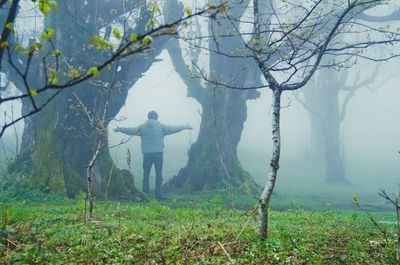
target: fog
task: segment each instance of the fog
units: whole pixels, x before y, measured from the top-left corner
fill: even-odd
[[[323,158],[306,162],[304,158],[310,143],[310,123],[308,113],[296,100],[291,93],[284,93],[282,101],[282,147],[281,170],[278,177],[277,194],[294,193],[316,195],[343,199],[351,204],[350,194],[366,194],[373,201],[380,188],[391,190],[400,179],[400,154],[400,119],[399,60],[394,60],[389,63],[380,63],[378,76],[375,82],[359,89],[355,94],[348,107],[341,131],[341,136],[343,140],[346,176],[351,183],[350,185],[342,185],[338,188],[324,182]],[[159,120],[163,123],[171,125],[182,125],[189,123],[194,127],[194,131],[185,131],[165,138],[164,166],[164,180],[170,180],[187,163],[187,152],[191,144],[196,140],[201,118],[201,107],[193,98],[188,98],[186,88],[174,69],[166,52],[163,52],[159,58],[161,62],[156,63],[130,91],[125,105],[116,118],[126,117],[124,121],[111,123],[110,130],[116,126],[127,127],[137,126],[146,121],[149,110],[156,110],[159,114]],[[247,101],[248,115],[239,147],[239,158],[242,165],[261,186],[265,184],[271,149],[271,92],[264,88],[259,99]],[[127,144],[115,148],[111,151],[117,163],[121,168],[126,168],[126,148],[131,148],[136,183],[140,188],[142,175],[140,143],[140,137],[135,137]],[[129,137],[110,131],[111,146]],[[361,68],[365,73],[362,80],[376,65],[364,62]],[[359,71],[361,66],[355,66],[351,73]]]

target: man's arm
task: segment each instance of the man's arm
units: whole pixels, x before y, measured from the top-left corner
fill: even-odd
[[[113,130],[115,132],[120,132],[128,135],[132,135],[139,136],[140,134],[141,127],[140,126],[138,127],[118,127]]]
[[[180,132],[181,131],[186,129],[190,130],[193,129],[190,125],[180,126],[175,126],[163,125],[163,135],[168,135]]]

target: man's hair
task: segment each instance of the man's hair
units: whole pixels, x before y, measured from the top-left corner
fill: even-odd
[[[156,111],[150,111],[148,114],[148,119],[158,120],[156,119],[158,119],[158,115]]]

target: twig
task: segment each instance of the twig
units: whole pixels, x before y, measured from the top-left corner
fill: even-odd
[[[111,181],[113,171],[114,167],[114,163],[113,162],[111,168],[108,181],[105,193],[105,199],[103,200],[107,201],[107,197],[109,188]]]
[[[234,263],[234,261],[233,261],[228,253],[222,244],[218,241],[219,246],[221,247],[228,258],[233,265]]]
[[[237,236],[235,240],[235,242],[238,241],[239,238],[247,226],[250,221],[254,216],[254,214],[258,208],[258,204],[256,207],[254,207],[250,214],[250,216],[245,224],[242,228],[238,235]]]

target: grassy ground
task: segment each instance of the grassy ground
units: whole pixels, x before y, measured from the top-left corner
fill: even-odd
[[[98,203],[93,222],[83,222],[84,206],[82,198],[75,201],[31,204],[21,203],[0,203],[0,264],[225,264],[229,263],[242,264],[394,264],[394,239],[390,235],[387,243],[379,231],[362,212],[338,212],[328,209],[320,211],[291,210],[270,212],[270,227],[269,238],[266,242],[258,239],[256,231],[256,216],[253,210],[226,210],[221,199],[217,197],[210,201],[202,203],[186,200],[183,196],[160,203],[153,201],[146,204],[122,203]],[[380,224],[394,236],[394,225],[389,223],[396,217],[390,213],[375,213],[376,218],[387,222]]]

